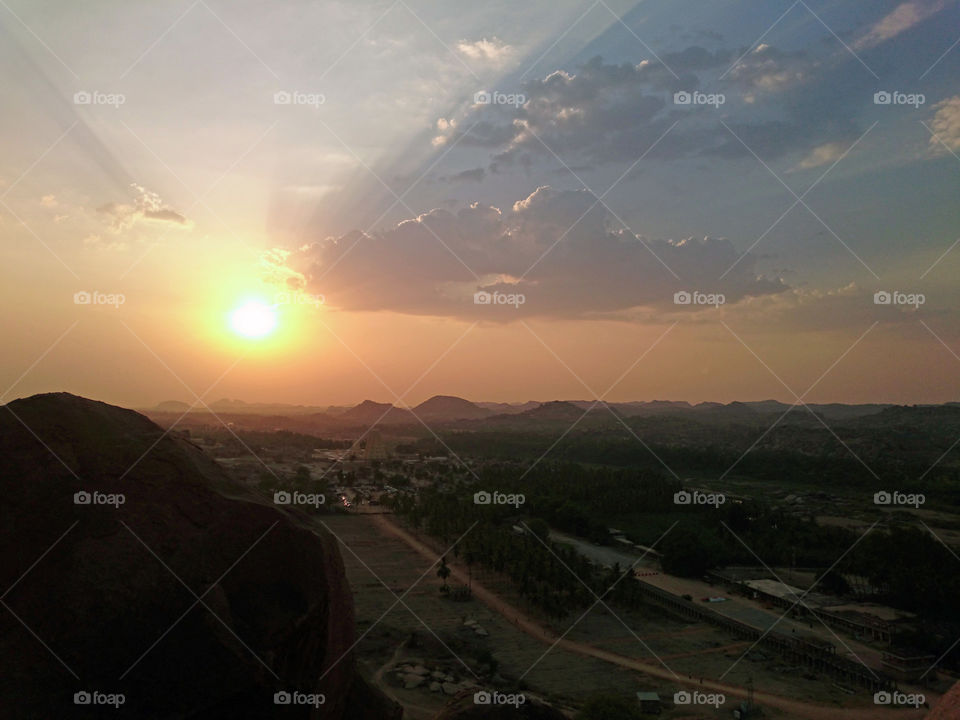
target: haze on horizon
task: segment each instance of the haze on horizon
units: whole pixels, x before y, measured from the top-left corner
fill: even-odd
[[[412,406],[437,393],[500,403],[560,399],[930,403],[956,401],[960,390],[960,201],[960,2],[953,0],[776,3],[668,1],[477,3],[367,2],[224,2],[220,0],[83,4],[10,0],[0,11],[0,62],[7,92],[0,122],[0,251],[5,269],[0,400],[59,390],[140,408],[173,398],[348,406],[366,399]],[[251,301],[270,309],[239,324],[230,319]]]

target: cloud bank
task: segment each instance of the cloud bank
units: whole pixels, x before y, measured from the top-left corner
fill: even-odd
[[[731,240],[723,238],[669,240],[648,238],[621,227],[588,190],[560,191],[544,185],[505,211],[475,203],[456,212],[436,209],[376,234],[351,233],[313,243],[289,253],[275,253],[267,262],[271,279],[282,278],[287,287],[323,294],[329,305],[352,311],[387,310],[410,314],[510,321],[529,315],[572,318],[612,316],[636,307],[663,308],[675,313],[674,294],[682,289],[724,294],[728,304],[747,297],[777,294],[788,288],[779,278],[763,278],[756,271],[757,256],[749,255],[741,260]],[[524,296],[523,304],[475,305],[476,291]],[[723,280],[719,278],[736,263]]]

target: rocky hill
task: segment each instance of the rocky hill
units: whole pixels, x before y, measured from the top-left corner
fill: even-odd
[[[451,396],[436,395],[430,398],[414,408],[415,414],[425,421],[446,421],[450,420],[483,418],[492,415],[491,411],[462,398]]]
[[[417,424],[417,420],[409,411],[386,403],[379,403],[370,400],[366,400],[335,417],[341,420],[364,425],[381,424]]]
[[[353,604],[335,539],[308,526],[305,517],[279,508],[233,484],[214,462],[176,433],[168,434],[140,414],[67,394],[48,394],[15,401],[0,409],[0,573],[0,707],[4,718],[83,717],[224,718],[318,717],[369,720],[397,720],[402,712],[358,677],[350,650],[354,641]],[[274,704],[277,692],[302,693],[299,699],[325,697],[323,706]],[[103,701],[124,697],[120,711]],[[92,698],[90,706],[77,707],[75,699]]]

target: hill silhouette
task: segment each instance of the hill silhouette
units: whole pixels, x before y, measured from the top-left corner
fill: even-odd
[[[400,718],[400,710],[366,685],[357,673],[350,651],[354,638],[352,599],[335,539],[308,526],[308,518],[282,509],[236,485],[215,462],[184,438],[164,432],[141,414],[60,392],[17,400],[0,409],[0,583],[5,591],[0,618],[0,707],[5,718],[74,717],[74,692],[124,693],[123,715],[142,718],[263,718],[267,717]],[[277,708],[274,692],[322,693],[327,700],[319,712],[309,708]],[[100,493],[115,504],[74,504],[77,492]],[[82,708],[89,717],[119,716],[111,706]]]
[[[442,421],[464,419],[474,419],[488,417],[493,413],[489,410],[481,407],[465,399],[453,396],[438,395],[430,398],[414,408],[414,413],[425,421],[436,420]]]
[[[339,420],[365,425],[371,425],[375,423],[396,424],[417,424],[416,418],[407,410],[400,408],[388,403],[380,403],[370,400],[364,400],[363,402],[336,416]]]

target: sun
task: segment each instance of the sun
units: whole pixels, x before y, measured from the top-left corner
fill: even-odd
[[[230,328],[237,334],[247,338],[256,339],[266,337],[275,329],[277,322],[277,316],[275,310],[270,306],[258,300],[250,300],[234,310],[230,315]]]

